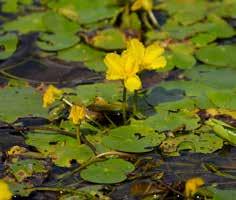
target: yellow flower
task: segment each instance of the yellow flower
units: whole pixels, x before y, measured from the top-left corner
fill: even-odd
[[[127,46],[127,50],[132,57],[135,57],[138,62],[140,72],[141,71],[146,69],[149,70],[153,70],[165,67],[167,62],[166,61],[165,57],[161,55],[164,53],[164,49],[157,44],[153,43],[155,44],[149,45],[146,49],[144,46],[140,41],[136,39],[133,39],[129,41]]]
[[[153,3],[152,0],[136,0],[132,6],[131,9],[133,11],[135,11],[143,8],[143,9],[147,11],[151,11],[153,7]]]
[[[84,106],[74,105],[71,108],[70,113],[68,118],[71,119],[74,124],[80,124],[83,119],[84,121],[86,114],[86,108]]]
[[[57,98],[61,98],[60,97],[63,93],[63,92],[52,85],[49,85],[49,86],[45,92],[43,96],[43,107],[47,107],[51,105]]]
[[[4,181],[0,180],[0,200],[10,200],[12,197],[13,196],[10,190],[8,185]]]
[[[197,191],[200,186],[204,185],[204,180],[201,178],[200,178],[196,177],[198,178],[194,178],[187,180],[187,181],[185,185],[185,193],[186,197],[192,197]]]
[[[134,58],[128,51],[124,51],[121,55],[119,55],[115,53],[111,53],[107,54],[104,60],[105,63],[107,67],[106,78],[108,80],[123,80],[125,86],[128,90],[132,92],[141,88],[141,81],[137,75],[136,74],[139,70],[139,66],[136,64],[138,63],[135,56]]]

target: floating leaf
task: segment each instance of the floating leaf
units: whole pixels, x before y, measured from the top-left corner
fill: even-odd
[[[71,48],[63,50],[58,53],[58,58],[69,61],[79,62],[92,61],[93,61],[100,58],[100,57],[104,57],[105,53],[97,50],[88,46],[88,45],[83,44],[79,44]]]
[[[91,103],[95,100],[95,97],[101,97],[107,101],[107,102],[111,102],[119,100],[121,97],[120,91],[122,90],[122,87],[120,83],[116,82],[117,83],[100,83],[89,85],[81,85],[77,87],[72,91],[77,94],[78,94],[77,100],[79,98],[81,101],[82,102],[87,105]]]
[[[213,65],[225,67],[236,67],[236,58],[235,54],[236,50],[236,46],[232,45],[221,45],[217,46],[213,45],[209,45],[200,49],[196,52],[196,57],[201,61],[208,64]]]
[[[43,22],[48,31],[52,32],[56,34],[72,34],[72,35],[79,31],[79,24],[76,23],[69,20],[63,16],[62,16],[55,12],[47,12],[43,17]]]
[[[226,109],[236,110],[236,91],[228,90],[220,90],[218,91],[212,91],[207,94],[210,100],[218,107]]]
[[[9,31],[19,31],[19,32],[24,34],[29,32],[38,31],[45,31],[46,29],[42,21],[42,19],[45,13],[41,12],[43,13],[35,13],[28,15],[19,17],[16,19],[15,20],[4,23],[3,28],[4,30]]]
[[[193,151],[191,152],[207,153],[211,153],[223,147],[223,140],[219,137],[215,135],[212,133],[204,133],[199,136],[198,136],[194,134],[188,134],[166,139],[161,145],[161,148],[164,153],[171,153],[179,151],[188,150]]]
[[[124,33],[123,34],[120,30],[113,28],[109,28],[111,29],[106,29],[102,31],[97,32],[96,36],[94,36],[91,40],[91,45],[93,45],[95,47],[107,50],[111,50],[122,49],[126,47],[126,39]]]
[[[198,47],[205,46],[209,43],[215,40],[217,37],[215,33],[200,33],[198,34],[192,38],[191,39],[192,42]]]
[[[89,2],[90,1],[78,0],[72,0],[68,1],[62,0],[58,0],[60,1],[53,2],[53,1],[49,3],[49,7],[55,9],[60,13],[72,20],[77,21],[81,24],[87,24],[103,20],[104,19],[112,18],[116,16],[120,11],[121,9],[109,0],[93,0],[93,3]]]
[[[43,117],[47,116],[47,111],[46,109],[42,107],[42,100],[41,95],[32,88],[31,87],[19,88],[9,87],[7,87],[3,89],[0,89],[0,100],[1,98],[0,107],[0,119],[9,122],[14,122],[17,118],[21,117],[25,117],[29,116],[34,117]]]
[[[47,171],[47,170],[43,162],[43,161],[31,159],[26,159],[28,160],[20,160],[12,164],[10,164],[9,169],[10,167],[10,172],[14,175],[17,180],[17,181],[21,182],[26,178],[30,177],[35,173],[46,173]]]
[[[197,82],[199,83],[203,83],[216,89],[232,89],[236,87],[235,83],[236,71],[235,69],[229,68],[220,68],[215,66],[209,65],[197,65],[197,66],[192,68],[192,69],[185,71],[184,74],[187,78]]]
[[[74,35],[66,34],[49,34],[43,33],[45,34],[41,34],[37,42],[37,46],[38,45],[40,49],[48,51],[56,51],[68,48],[74,45],[79,42],[80,38]]]
[[[15,51],[17,47],[18,39],[16,35],[11,33],[8,33],[8,34],[1,36],[0,37],[0,48],[1,46],[0,54],[0,60],[3,60],[11,56]]]
[[[34,132],[27,134],[26,144],[33,146],[38,149],[41,153],[52,158],[55,164],[62,167],[70,167],[71,163],[72,160],[76,160],[78,163],[82,163],[86,161],[91,158],[94,154],[92,150],[86,145],[85,144],[79,145],[77,140],[68,136],[61,135],[53,133],[41,133]]]
[[[157,146],[165,139],[165,135],[157,133],[151,128],[143,126],[143,124],[142,124],[137,125],[124,126],[117,128],[113,129],[108,133],[109,135],[104,137],[102,141],[104,145],[109,147],[109,148],[121,151],[128,152],[140,153],[141,152],[148,152],[153,150],[153,147]]]
[[[117,159],[111,158],[110,159],[103,161],[97,162],[88,166],[86,169],[82,170],[80,174],[83,179],[90,182],[96,183],[111,184],[118,183],[123,181],[127,178],[126,175],[134,170],[135,168],[133,164],[127,161],[121,159]]]
[[[211,119],[207,121],[206,124],[210,126],[218,136],[229,142],[231,144],[236,145],[236,129],[233,127],[219,120],[215,119]]]
[[[166,131],[170,130],[173,131],[184,128],[187,130],[192,130],[198,128],[200,125],[197,123],[201,120],[200,119],[197,115],[190,113],[192,112],[185,111],[181,111],[177,113],[165,112],[161,112],[154,115],[150,117],[143,121],[144,124],[158,131]]]

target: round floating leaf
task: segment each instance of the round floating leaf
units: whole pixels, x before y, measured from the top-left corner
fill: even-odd
[[[106,53],[97,50],[88,46],[88,45],[83,44],[79,44],[71,48],[63,50],[58,53],[58,58],[69,61],[79,62],[92,61],[93,61],[99,58],[104,56],[105,54]]]
[[[80,101],[87,105],[88,105],[94,101],[95,97],[101,97],[107,101],[107,102],[111,102],[118,101],[121,97],[121,96],[120,92],[122,91],[122,87],[120,83],[116,82],[117,83],[100,83],[88,85],[81,85],[77,87],[72,91],[77,94],[77,100],[80,99]]]
[[[122,159],[111,159],[113,158],[104,161],[98,162],[97,162],[88,166],[86,169],[82,170],[80,174],[83,179],[87,181],[95,183],[110,184],[118,183],[123,181],[127,178],[126,175],[134,170],[135,168],[133,164],[129,162]]]
[[[195,45],[199,47],[204,46],[213,41],[214,41],[217,37],[215,33],[199,33],[198,35],[194,36],[191,40]]]
[[[79,145],[77,140],[68,136],[52,133],[43,133],[34,132],[27,134],[26,144],[33,146],[38,149],[41,153],[52,158],[55,164],[62,167],[70,167],[71,163],[72,160],[76,160],[78,163],[82,163],[86,161],[91,158],[94,154],[92,150],[86,145],[82,144],[83,145]]]
[[[180,151],[185,150],[189,150],[193,152],[206,153],[211,153],[223,147],[223,140],[219,137],[212,133],[204,133],[199,136],[192,134],[183,135],[173,138],[169,138],[164,141],[161,145],[161,148],[164,153],[171,153]]]
[[[196,52],[196,57],[201,61],[208,64],[212,65],[228,67],[236,67],[236,58],[235,54],[236,50],[236,46],[234,45],[220,45],[218,46],[212,45],[208,46],[207,46],[200,49]]]
[[[11,33],[9,33],[0,37],[0,60],[3,60],[11,56],[15,51],[17,47],[18,39],[16,35]]]
[[[229,89],[236,88],[235,81],[236,74],[236,70],[232,68],[220,68],[215,66],[209,65],[199,65],[195,67],[194,67],[191,69],[184,72],[184,75],[188,78],[194,81],[203,83],[206,85],[208,85],[216,89]]]
[[[9,31],[19,31],[19,32],[24,34],[29,32],[38,31],[45,31],[46,29],[46,28],[42,21],[42,17],[46,14],[43,12],[41,13],[35,13],[28,15],[20,17],[19,17],[16,19],[15,20],[4,23],[3,28],[4,30]]]
[[[60,1],[52,1],[49,3],[49,7],[50,7],[57,10],[57,11],[65,16],[70,19],[77,21],[81,24],[90,24],[104,19],[108,19],[114,17],[120,12],[121,8],[116,5],[109,0],[93,0],[92,3],[90,1],[78,0],[72,0],[68,1],[62,0],[58,0]]]
[[[43,17],[43,22],[48,31],[59,34],[72,34],[72,35],[79,31],[79,24],[76,23],[69,20],[63,16],[62,16],[55,12],[47,12]]]
[[[35,173],[46,173],[47,171],[46,167],[44,162],[40,160],[30,159],[26,159],[28,160],[20,160],[12,164],[10,164],[9,168],[11,173],[12,173],[19,182],[23,181],[25,178],[30,177]]]
[[[190,113],[192,112],[185,111],[181,111],[177,113],[161,112],[156,114],[146,119],[143,123],[148,126],[154,129],[159,131],[163,131],[172,130],[172,131],[184,128],[187,130],[192,130],[198,128],[200,125],[197,123],[201,120],[200,119],[197,115]]]
[[[80,38],[74,35],[68,34],[48,34],[44,33],[46,34],[41,34],[39,40],[38,38],[37,45],[38,45],[40,49],[48,51],[56,51],[68,48],[74,45],[79,42]]]
[[[157,146],[165,139],[165,135],[157,133],[151,128],[143,126],[143,124],[137,124],[139,125],[135,125],[125,126],[113,129],[109,131],[109,135],[104,137],[102,141],[104,145],[109,147],[109,148],[121,151],[128,152],[132,152],[136,153],[143,152],[148,152],[153,150],[153,147]]]
[[[212,91],[207,94],[209,98],[217,107],[226,109],[235,110],[236,110],[236,92],[231,90],[221,90],[217,91]]]
[[[124,33],[123,34],[120,30],[113,28],[109,29],[106,29],[102,31],[97,32],[96,36],[95,36],[88,42],[92,43],[90,44],[98,48],[104,49],[107,50],[111,50],[122,49],[126,47],[126,39]]]
[[[17,118],[22,117],[32,116],[33,117],[46,117],[47,115],[47,109],[43,108],[42,105],[42,99],[41,95],[32,88],[28,87],[22,88],[7,87],[3,89],[0,89],[0,100],[1,98],[0,107],[0,119],[4,121],[11,122],[15,121]]]

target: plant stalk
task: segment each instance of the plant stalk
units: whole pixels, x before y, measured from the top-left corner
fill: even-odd
[[[123,85],[123,97],[122,108],[123,120],[124,124],[126,124],[127,116],[126,117],[126,112],[127,98],[127,90],[124,84]]]

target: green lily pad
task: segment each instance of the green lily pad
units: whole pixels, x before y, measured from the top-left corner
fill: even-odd
[[[157,146],[165,139],[165,135],[157,133],[151,128],[143,126],[143,124],[138,124],[136,125],[124,126],[110,130],[108,134],[110,135],[104,137],[102,141],[104,145],[109,147],[109,148],[121,151],[128,152],[139,153],[144,152],[148,152],[153,150],[153,147]]]
[[[74,22],[69,20],[63,16],[62,16],[55,12],[47,12],[43,17],[43,22],[48,31],[52,32],[56,34],[56,33],[65,34],[72,34],[72,35],[78,32],[79,28],[80,28],[79,24],[78,24]]]
[[[204,84],[212,87],[216,89],[231,89],[236,88],[235,81],[236,74],[236,70],[232,68],[220,68],[215,66],[209,65],[197,65],[197,66],[192,68],[192,69],[185,71],[184,74],[187,78],[200,83],[204,83]]]
[[[219,137],[215,135],[212,133],[204,133],[199,136],[192,134],[183,135],[172,138],[167,139],[162,143],[161,148],[164,153],[171,153],[180,151],[185,150],[189,150],[193,152],[204,153],[211,153],[223,147],[223,140]]]
[[[115,82],[111,83],[100,83],[89,85],[81,85],[72,90],[73,93],[77,94],[77,98],[76,96],[75,99],[79,100],[86,105],[88,105],[92,103],[95,99],[95,97],[101,97],[107,101],[107,102],[111,102],[118,101],[121,97],[122,85],[118,82]],[[73,96],[70,97],[73,98]]]
[[[170,130],[173,131],[184,128],[186,130],[193,130],[199,127],[201,125],[197,123],[201,120],[200,119],[197,115],[190,113],[192,112],[185,111],[181,111],[177,113],[167,112],[161,112],[154,115],[150,117],[143,121],[144,124],[158,131],[166,131]]]
[[[9,168],[11,173],[14,175],[18,182],[22,182],[25,178],[30,177],[35,173],[46,173],[47,171],[46,166],[45,168],[45,163],[42,162],[44,161],[32,159],[28,159],[26,160],[20,160],[12,164],[10,164]]]
[[[1,36],[0,37],[0,48],[1,46],[0,54],[0,60],[3,60],[11,56],[15,51],[17,47],[18,39],[16,35],[11,33],[8,33],[8,34]]]
[[[233,145],[236,145],[236,129],[233,127],[219,120],[215,119],[210,119],[204,123],[210,126],[217,135],[228,142]]]
[[[59,52],[57,57],[63,60],[78,62],[93,61],[100,58],[100,57],[104,57],[105,53],[97,50],[93,48],[92,48],[87,45],[81,43],[81,44],[76,45],[71,48],[63,50]]]
[[[236,46],[232,45],[221,45],[217,46],[213,45],[209,45],[200,49],[196,52],[196,57],[201,61],[207,64],[225,67],[236,67],[236,59],[235,54],[236,50]]]
[[[44,12],[39,12],[41,13],[35,13],[24,16],[19,17],[16,19],[15,20],[4,23],[3,28],[4,30],[9,31],[17,31],[24,34],[29,32],[38,31],[45,31],[46,29],[45,25],[43,23],[42,19],[45,14]]]
[[[198,34],[192,38],[191,39],[192,42],[198,47],[206,46],[209,43],[214,41],[217,37],[215,33],[200,33]]]
[[[71,165],[71,161],[74,160],[81,164],[81,163],[85,162],[95,155],[94,154],[93,152],[88,146],[84,144],[80,145],[77,140],[68,136],[61,135],[53,133],[45,133],[34,132],[27,134],[26,144],[33,146],[44,155],[50,157],[56,165],[63,167],[70,167]]]
[[[16,13],[18,10],[18,0],[13,0],[9,1],[7,0],[3,0],[3,4],[1,8],[2,12],[11,13]]]
[[[82,170],[80,174],[83,179],[87,181],[95,183],[110,184],[118,183],[123,181],[128,177],[126,177],[128,173],[132,172],[135,168],[133,164],[129,162],[122,159],[120,159],[110,158],[110,159],[103,161],[97,162],[88,166],[86,169]]]
[[[48,51],[56,51],[68,48],[74,45],[80,41],[80,38],[74,35],[68,34],[49,34],[43,33],[45,34],[41,34],[37,42],[37,46],[38,45],[40,49]]]
[[[30,87],[21,88],[13,87],[7,87],[3,89],[0,89],[0,97],[1,101],[0,106],[0,119],[4,121],[10,122],[14,122],[17,118],[22,117],[29,117],[27,116],[36,117],[46,117],[47,115],[47,109],[43,108],[42,105],[42,99],[41,95],[32,88]]]
[[[91,40],[90,42],[92,46],[103,49],[107,50],[111,50],[124,49],[126,46],[126,39],[124,33],[119,30],[114,28],[109,28],[111,29],[107,29],[97,32],[97,33]]]
[[[92,3],[88,1],[80,0],[69,0],[71,1],[64,0],[61,0],[57,1],[52,1],[47,5],[50,7],[60,13],[64,15],[68,18],[77,21],[81,24],[87,24],[115,17],[120,12],[121,8],[116,5],[109,0],[102,0],[104,1],[98,0],[93,0],[93,2]]]

